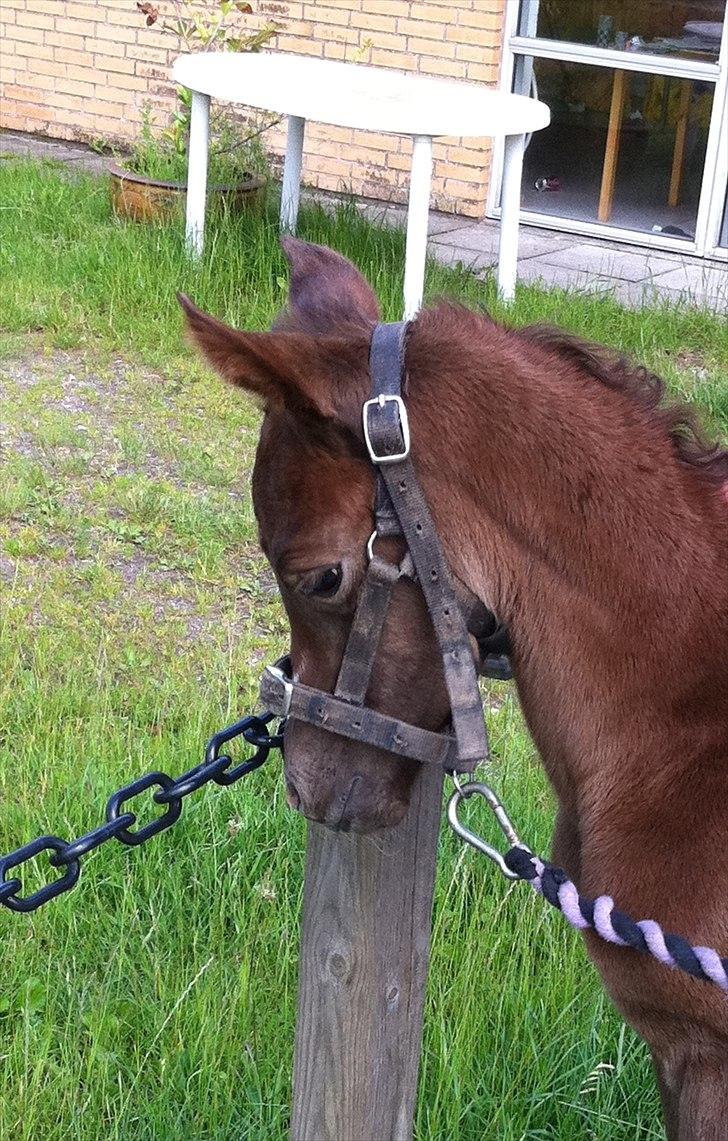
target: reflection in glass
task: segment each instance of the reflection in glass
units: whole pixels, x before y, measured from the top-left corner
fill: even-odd
[[[714,64],[718,58],[727,0],[602,0],[522,0],[518,34],[572,43],[587,44],[597,47],[688,58]]]
[[[661,232],[691,240],[694,235],[714,89],[712,83],[569,63],[563,60],[518,58],[514,86],[516,91],[535,93],[551,107],[551,126],[533,135],[525,153],[523,209],[559,217],[609,224],[632,230]]]

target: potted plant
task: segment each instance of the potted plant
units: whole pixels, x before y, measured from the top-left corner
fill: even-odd
[[[110,168],[112,205],[119,216],[138,221],[147,221],[163,218],[180,209],[186,195],[188,142],[191,116],[191,91],[180,87],[176,91],[176,106],[166,127],[158,130],[149,103],[143,109],[141,130],[137,139],[123,155],[116,154]],[[214,108],[211,115],[208,175],[209,193],[236,209],[260,209],[264,200],[269,167],[262,141],[263,133],[281,120],[271,115],[260,115],[245,129],[226,109]],[[242,35],[229,27],[229,18],[236,13],[252,14],[252,6],[239,0],[216,0],[210,10],[196,8],[193,0],[174,0],[174,16],[171,21],[161,21],[158,26],[181,40],[187,50],[259,51],[278,33],[280,25],[268,23],[254,33]],[[151,3],[137,1],[137,6],[148,27],[159,21],[159,10]]]

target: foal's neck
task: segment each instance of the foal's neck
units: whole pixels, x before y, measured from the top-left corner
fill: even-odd
[[[605,765],[615,736],[604,728],[605,717],[636,718],[650,708],[667,728],[671,713],[684,699],[686,676],[695,687],[703,674],[720,668],[722,628],[726,627],[720,528],[709,489],[677,459],[669,437],[655,417],[626,394],[614,391],[551,352],[519,343],[511,332],[472,318],[468,336],[459,338],[448,361],[436,359],[444,331],[436,326],[412,345],[411,375],[423,378],[413,389],[413,439],[424,441],[415,458],[453,569],[510,625],[519,689],[530,726],[548,766],[551,752],[576,780],[586,757],[597,754]]]

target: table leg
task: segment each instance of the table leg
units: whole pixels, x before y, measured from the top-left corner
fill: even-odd
[[[281,198],[280,229],[295,234],[299,204],[305,119],[289,114],[288,119],[287,138]]]
[[[692,84],[690,80],[681,80],[680,99],[676,127],[676,132],[668,200],[668,207],[677,207],[679,203],[684,164],[686,139],[692,90]]]
[[[607,223],[611,216],[624,108],[624,104],[627,90],[627,73],[623,70],[615,70],[606,145],[598,210],[598,221]]]
[[[518,235],[520,213],[522,172],[525,147],[525,135],[512,135],[505,138],[501,202],[501,222],[499,240],[498,271],[498,291],[503,300],[509,301],[514,298],[517,275]]]
[[[414,136],[411,168],[407,223],[404,282],[404,317],[407,321],[415,316],[422,304],[426,253],[432,169],[432,138],[428,136]]]
[[[208,157],[210,96],[193,91],[192,98],[190,130],[188,153],[188,170],[186,204],[186,241],[188,249],[194,256],[201,256],[203,249]]]

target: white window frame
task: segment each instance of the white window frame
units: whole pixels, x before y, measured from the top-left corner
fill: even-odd
[[[712,82],[714,86],[713,104],[704,164],[704,174],[696,220],[695,239],[690,241],[668,235],[643,232],[600,223],[521,210],[521,222],[545,228],[602,237],[627,243],[709,257],[728,261],[728,249],[718,246],[726,197],[726,184],[728,180],[728,3],[718,59],[715,63],[627,52],[518,34],[521,0],[506,0],[504,18],[499,89],[511,92],[517,59],[550,58],[579,64]],[[486,211],[488,217],[498,218],[503,168],[504,140],[498,140],[494,148]],[[534,4],[531,22],[534,33],[537,8]]]

